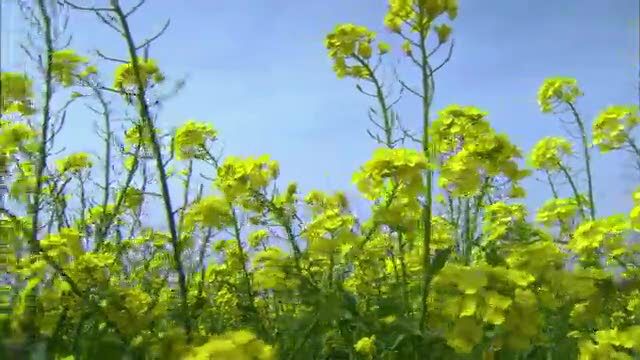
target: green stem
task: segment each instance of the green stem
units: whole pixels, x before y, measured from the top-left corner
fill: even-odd
[[[110,195],[111,158],[111,140],[112,134],[110,124],[111,121],[110,116],[110,111],[106,100],[101,90],[94,88],[94,92],[100,103],[103,109],[103,115],[105,127],[105,155],[103,199],[102,198],[103,213],[102,217],[105,217]]]
[[[638,167],[638,170],[640,170],[640,149],[636,144],[631,137],[627,135],[627,142],[629,146],[633,151],[636,156],[636,163]]]
[[[402,290],[404,313],[405,315],[413,310],[409,308],[408,283],[407,269],[406,264],[404,248],[405,245],[403,241],[403,237],[402,233],[398,233],[398,239],[399,259],[401,268],[402,282]]]
[[[379,103],[382,112],[384,124],[385,138],[385,145],[390,148],[394,147],[393,143],[392,134],[392,127],[391,120],[389,114],[389,108],[387,105],[382,86],[375,74],[373,70],[368,63],[358,56],[354,54],[353,56],[367,71],[369,75],[371,82],[373,83],[376,90],[376,97]]]
[[[547,181],[551,189],[554,199],[558,199],[559,197],[557,190],[552,180],[551,176],[549,172],[545,170]],[[564,233],[568,233],[569,229],[569,225],[566,221],[562,220],[559,221],[560,225],[560,236]]]
[[[146,91],[145,84],[142,78],[142,74],[136,49],[128,22],[126,16],[119,5],[118,0],[111,0],[111,4],[119,20],[127,45],[132,67],[136,82],[137,88],[136,95],[139,107],[139,116],[148,130],[158,173],[163,201],[173,249],[173,257],[175,269],[178,275],[178,280],[181,299],[182,312],[183,320],[188,342],[191,343],[191,324],[188,307],[188,292],[186,282],[186,277],[181,257],[181,252],[176,223],[172,209],[171,200],[166,171],[163,160],[160,146],[158,138],[154,128],[146,98]]]
[[[430,260],[432,229],[431,230],[432,212],[432,188],[433,172],[429,166],[426,176],[425,201],[423,208],[422,220],[424,233],[423,246],[423,256],[422,260],[423,274],[421,304],[421,313],[419,327],[422,332],[426,326],[428,309],[427,302],[431,277]],[[430,121],[430,117],[429,113],[433,94],[431,93],[433,80],[428,58],[427,45],[427,32],[428,28],[420,30],[420,39],[419,44],[421,59],[422,90],[423,124],[422,149],[429,164],[432,162],[429,133]],[[422,23],[425,15],[421,6],[418,22]]]
[[[32,200],[29,204],[29,212],[31,215],[31,231],[29,239],[30,252],[35,255],[41,252],[40,245],[38,239],[39,220],[44,171],[46,167],[48,154],[47,147],[51,114],[50,113],[50,105],[53,91],[52,84],[52,73],[53,41],[51,29],[51,19],[48,13],[44,0],[38,0],[37,4],[41,13],[44,30],[46,56],[45,77],[45,90],[42,125],[42,131],[37,162],[36,160],[35,187]],[[33,317],[36,307],[37,297],[36,293],[37,289],[33,289],[30,293],[27,300],[29,309],[28,318]],[[29,345],[33,344],[36,340],[37,336],[36,332],[29,330],[27,336]]]
[[[471,207],[469,198],[464,198],[464,207],[463,209],[464,213],[463,217],[464,221],[463,232],[464,246],[465,250],[464,251],[465,263],[468,265],[470,261],[471,243]]]
[[[490,188],[491,182],[491,178],[487,176],[485,179],[481,188],[480,194],[476,196],[475,201],[476,199],[473,209],[471,224],[471,231],[469,235],[469,241],[472,242],[472,239],[475,235],[478,229],[478,220],[480,216],[480,211],[482,210],[485,197]]]
[[[181,238],[183,232],[185,212],[189,202],[189,192],[193,170],[193,160],[189,160],[188,165],[186,177],[184,184],[183,203],[182,207],[180,211],[178,230],[178,237]]]
[[[203,294],[204,288],[204,284],[206,277],[206,268],[204,265],[204,261],[206,254],[206,250],[209,244],[211,238],[213,234],[213,229],[210,227],[208,227],[200,248],[198,257],[197,268],[200,272],[200,282],[198,283],[197,294],[196,298],[198,302],[200,302]]]
[[[260,320],[258,311],[255,305],[255,296],[252,289],[252,285],[251,276],[247,267],[247,257],[242,244],[240,227],[236,212],[231,203],[230,203],[232,222],[233,220],[233,229],[238,251],[239,260],[241,264],[245,285],[245,290],[248,297],[248,305],[250,310],[254,315],[258,330],[262,332],[264,336],[268,335],[264,328],[261,320]]]
[[[582,218],[584,219],[586,217],[584,213],[584,207],[581,199],[576,185],[566,167],[560,163],[558,163],[558,165],[560,169],[563,173],[567,179],[573,192],[577,204]]]
[[[51,19],[48,13],[44,0],[38,0],[38,6],[43,20],[46,51],[45,82],[45,96],[44,101],[41,139],[39,148],[38,161],[36,162],[35,187],[33,194],[33,200],[30,204],[30,210],[32,217],[30,244],[32,253],[37,253],[41,250],[38,241],[38,235],[39,219],[43,181],[43,176],[46,165],[48,155],[47,150],[47,145],[49,134],[50,118],[51,120],[50,108],[53,90],[52,83],[53,40],[51,29]]]
[[[96,250],[100,250],[101,247],[107,235],[112,224],[119,213],[125,198],[125,195],[131,185],[140,162],[138,159],[142,146],[142,130],[139,128],[139,139],[133,155],[133,163],[130,170],[128,170],[124,185],[117,197],[112,212],[106,214],[106,207],[103,212],[103,216],[99,221],[98,229],[96,232]]]
[[[85,182],[81,175],[79,175],[78,178],[79,183],[80,187],[80,202],[81,206],[80,213],[80,226],[83,232],[86,230],[86,215],[87,203],[85,186]]]
[[[570,102],[567,102],[574,116],[574,118],[579,127],[581,135],[583,151],[583,156],[584,156],[587,175],[588,187],[589,204],[591,219],[595,220],[596,215],[593,194],[592,177],[591,166],[591,162],[589,150],[589,145],[585,129],[584,124],[574,105]]]
[[[558,193],[552,180],[551,177],[550,173],[547,171],[545,171],[546,175],[547,181],[551,189],[553,197],[556,199],[558,199]]]
[[[213,234],[213,229],[210,227],[208,227],[205,236],[203,240],[199,251],[198,262],[198,269],[200,269],[205,270],[204,261],[206,255],[206,251],[210,240]]]

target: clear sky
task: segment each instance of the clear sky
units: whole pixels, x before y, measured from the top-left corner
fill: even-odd
[[[351,174],[370,157],[374,144],[364,131],[369,125],[366,113],[369,100],[355,90],[353,81],[336,79],[323,44],[324,37],[336,24],[347,22],[365,25],[378,32],[383,39],[393,38],[382,26],[386,1],[353,0],[298,1],[289,0],[148,0],[146,5],[134,19],[133,30],[139,40],[158,30],[168,17],[172,25],[151,50],[151,54],[171,79],[187,76],[187,86],[180,94],[165,105],[159,118],[164,127],[176,126],[188,118],[212,122],[219,131],[226,154],[243,155],[270,154],[281,163],[283,180],[297,180],[305,191],[311,188],[355,190],[351,184]],[[544,78],[550,76],[569,76],[577,78],[585,94],[578,107],[589,124],[599,110],[610,104],[638,104],[639,16],[638,0],[565,0],[561,1],[503,0],[482,1],[460,0],[459,16],[453,23],[456,45],[451,62],[437,74],[433,113],[451,103],[476,106],[489,112],[492,125],[528,152],[539,137],[564,134],[557,117],[539,113],[535,93]],[[638,181],[625,153],[594,156],[595,194],[600,215],[630,209],[630,191]],[[72,13],[73,47],[85,53],[97,47],[110,56],[124,57],[125,43],[94,17]],[[2,69],[21,69],[25,62],[18,45],[25,27],[13,1],[2,0]],[[78,106],[74,109],[62,138],[69,150],[90,150],[94,148],[92,114]],[[407,97],[398,106],[405,124],[419,125],[419,108],[416,98]],[[536,206],[550,195],[547,187],[531,179],[525,183],[529,190],[528,205]],[[410,83],[419,79],[403,59],[400,67]],[[138,1],[121,0],[125,7]],[[77,0],[81,5],[93,2]]]

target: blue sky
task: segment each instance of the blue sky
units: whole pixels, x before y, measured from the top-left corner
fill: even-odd
[[[369,126],[366,111],[370,101],[355,90],[353,81],[336,79],[323,45],[324,36],[338,23],[349,22],[368,26],[387,40],[394,38],[381,26],[387,2],[364,0],[294,1],[290,0],[216,0],[148,0],[143,10],[134,18],[133,31],[140,39],[158,30],[166,18],[172,19],[170,28],[151,50],[151,54],[171,79],[187,76],[187,88],[163,107],[159,122],[166,127],[176,126],[190,118],[212,122],[219,131],[226,154],[239,155],[271,154],[281,165],[283,181],[297,180],[303,188],[342,189],[355,194],[351,181],[352,173],[369,158],[375,146],[364,130]],[[453,23],[456,45],[452,60],[437,76],[433,113],[451,103],[476,106],[488,111],[493,127],[508,134],[527,153],[539,138],[550,135],[562,135],[563,131],[556,117],[539,113],[535,93],[544,78],[550,76],[569,76],[577,78],[585,94],[578,105],[587,123],[606,105],[638,103],[639,22],[638,2],[629,0],[602,1],[592,0],[537,1],[494,0],[490,1],[460,0],[459,16]],[[596,154],[594,162],[595,194],[600,215],[630,209],[630,192],[638,180],[625,153]],[[72,13],[73,47],[85,53],[97,47],[110,56],[124,57],[125,43],[92,16]],[[24,59],[18,47],[25,27],[13,2],[2,1],[2,69],[18,70],[24,67]],[[91,136],[93,115],[79,106],[74,109],[62,139],[69,149],[86,151],[96,148]],[[405,124],[418,126],[420,110],[417,100],[407,96],[398,106]],[[528,204],[535,207],[550,195],[547,188],[532,179],[526,182],[529,191]],[[419,79],[403,59],[400,68],[409,83]],[[137,1],[121,0],[125,7]]]

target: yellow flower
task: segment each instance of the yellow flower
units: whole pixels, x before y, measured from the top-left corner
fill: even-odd
[[[255,193],[265,188],[269,183],[277,178],[279,174],[279,164],[267,155],[263,155],[256,158],[253,157],[241,158],[231,156],[227,157],[217,170],[218,177],[215,181],[215,185],[222,191],[229,200],[232,200],[241,197],[250,199]]]
[[[375,199],[383,194],[385,181],[389,179],[392,179],[399,184],[403,185],[408,194],[416,194],[423,188],[422,171],[427,168],[427,162],[423,153],[410,149],[398,149],[380,148],[375,151],[371,160],[366,163],[361,169],[353,175],[353,181],[361,192],[369,199]]]
[[[165,79],[154,59],[150,59],[146,60],[138,58],[138,66],[139,74],[135,74],[132,62],[122,64],[116,68],[115,73],[114,88],[124,90],[137,90],[138,82],[138,76],[141,84],[145,88],[149,87],[153,83],[160,83]]]
[[[552,171],[559,170],[562,164],[563,157],[573,155],[572,145],[568,140],[562,137],[544,137],[533,148],[529,159],[532,166],[537,169]]]
[[[538,92],[538,101],[540,108],[543,113],[547,113],[551,112],[560,105],[565,104],[573,104],[577,98],[583,95],[577,84],[577,80],[573,78],[563,77],[557,77],[545,79]]]
[[[551,199],[544,203],[537,213],[536,218],[537,221],[549,226],[555,223],[567,221],[574,217],[578,212],[580,206],[577,202],[575,198],[561,198],[557,199]]]
[[[176,153],[179,160],[194,159],[206,159],[208,154],[207,143],[216,140],[217,136],[217,132],[210,124],[189,120],[179,128],[176,132],[174,143]]]
[[[410,41],[409,40],[405,40],[402,44],[402,51],[408,56],[410,56],[412,53],[412,45]]]
[[[373,76],[370,69],[362,65],[362,62],[367,62],[372,55],[372,44],[375,38],[375,33],[369,30],[365,27],[352,24],[341,24],[336,27],[334,31],[327,35],[325,39],[325,46],[328,50],[329,56],[333,61],[333,67],[334,71],[339,78],[347,77],[362,78],[368,78]],[[385,54],[388,50],[388,45],[384,43],[378,43],[378,49],[380,54]],[[347,60],[353,60],[354,64],[349,64]]]
[[[231,217],[231,209],[228,202],[223,198],[211,195],[203,198],[192,205],[187,211],[185,217],[185,224],[189,227],[199,224],[208,227],[217,228],[221,228],[230,223]]]
[[[66,173],[68,172],[76,174],[80,173],[83,170],[89,168],[93,165],[90,159],[88,154],[83,152],[79,152],[70,155],[56,162],[58,169],[62,173]]]
[[[390,50],[390,46],[388,43],[384,42],[379,42],[378,45],[378,51],[380,55],[382,55],[388,53]]]
[[[479,343],[482,338],[483,334],[481,325],[472,317],[463,317],[455,321],[453,328],[448,333],[446,338],[447,340],[447,344],[460,353],[470,353],[475,346]]]
[[[0,150],[8,155],[14,153],[27,142],[35,137],[36,133],[28,124],[20,122],[12,122],[8,123],[0,123]]]
[[[137,209],[141,206],[144,199],[144,193],[140,190],[133,187],[128,187],[125,193],[121,195],[123,198],[123,202],[125,207],[131,209]]]
[[[442,25],[435,26],[434,29],[435,30],[438,37],[438,40],[440,44],[446,43],[448,40],[451,34],[452,30],[449,26],[445,24],[440,24]]]
[[[250,246],[254,248],[257,248],[268,236],[269,235],[267,230],[263,229],[259,229],[259,230],[253,232],[249,235],[248,240]]]
[[[640,122],[640,117],[637,106],[623,106],[616,105],[608,107],[601,112],[594,121],[592,126],[593,140],[593,144],[597,146],[603,153],[623,147],[629,142],[632,141],[630,133]]]
[[[79,78],[85,77],[96,72],[95,67],[86,66],[83,70],[79,67],[88,63],[88,58],[80,56],[72,49],[65,49],[56,51],[52,55],[52,65],[51,69],[53,77],[64,86],[67,87],[74,85]]]
[[[244,359],[267,360],[276,360],[276,353],[273,347],[265,343],[259,339],[252,333],[246,330],[240,330],[238,331],[228,332],[222,335],[211,337],[208,342],[201,346],[194,348],[191,353],[184,359],[189,360],[209,359],[214,360],[240,360]]]
[[[0,82],[2,85],[0,88],[0,113],[4,114],[17,113],[27,116],[35,113],[35,109],[33,106],[33,92],[32,88],[33,84],[31,79],[25,74],[13,72],[2,72],[0,75]]]
[[[360,354],[367,356],[368,358],[372,358],[376,350],[375,343],[375,335],[368,337],[363,337],[354,345],[354,349]]]

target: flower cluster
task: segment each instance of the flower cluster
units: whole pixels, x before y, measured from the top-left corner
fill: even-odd
[[[386,27],[395,32],[401,32],[403,24],[410,24],[413,31],[419,32],[425,30],[436,18],[445,13],[447,14],[450,20],[456,19],[458,11],[458,0],[390,0],[387,13],[384,19],[384,23]],[[446,30],[441,29],[438,33],[439,38],[442,38]]]
[[[537,169],[549,171],[556,171],[560,169],[563,163],[564,157],[572,155],[573,153],[571,142],[565,138],[561,137],[545,137],[538,141],[535,145],[531,152],[529,161],[534,168]]]
[[[592,129],[593,131],[593,144],[597,146],[602,152],[606,152],[620,148],[627,144],[631,139],[630,134],[633,129],[640,124],[640,115],[636,106],[626,106],[614,105],[606,108],[599,114],[593,123]]]
[[[194,203],[187,211],[185,218],[185,223],[189,227],[199,224],[205,227],[218,228],[223,227],[231,222],[231,208],[229,203],[225,198],[217,196],[207,196]]]
[[[175,141],[175,147],[176,155],[179,160],[196,159],[206,159],[208,152],[207,146],[209,142],[215,141],[217,137],[217,132],[210,124],[189,120],[176,130]]]
[[[277,162],[270,159],[268,155],[264,155],[256,158],[250,157],[244,159],[236,157],[227,157],[218,169],[215,184],[229,200],[234,200],[240,197],[247,197],[251,198],[256,193],[264,189],[269,183],[277,178],[279,174],[279,166]]]
[[[444,328],[447,344],[460,353],[468,353],[487,336],[483,331],[484,325],[491,325],[502,330],[495,332],[491,340],[496,348],[522,349],[528,347],[531,341],[538,333],[540,324],[538,312],[538,302],[534,293],[526,287],[536,280],[533,276],[525,272],[502,267],[485,265],[467,266],[447,264],[433,281],[436,292],[431,300],[433,319]]]
[[[542,112],[547,113],[551,112],[560,105],[565,104],[573,104],[577,98],[583,95],[583,94],[579,88],[576,79],[564,77],[556,77],[545,79],[538,92],[538,103]]]
[[[97,68],[91,65],[87,65],[88,59],[79,55],[73,49],[65,49],[56,51],[52,55],[52,60],[51,71],[54,78],[64,86],[67,87],[71,86],[77,83],[79,79],[82,79],[97,73]]]
[[[57,167],[59,172],[63,174],[67,173],[74,174],[78,174],[84,170],[92,167],[93,165],[88,153],[80,152],[79,153],[75,153],[57,161]]]
[[[585,262],[599,264],[598,255],[602,255],[601,251],[604,251],[609,260],[615,264],[615,259],[625,254],[629,249],[625,243],[625,235],[628,230],[630,225],[628,219],[622,215],[614,215],[609,217],[588,221],[581,223],[575,231],[569,245],[570,249],[579,255],[580,259]]]
[[[135,91],[140,84],[145,89],[155,83],[162,83],[165,79],[164,75],[160,70],[154,59],[150,59],[146,60],[138,59],[138,75],[134,70],[133,62],[122,64],[115,69],[114,88],[129,92]]]
[[[11,72],[2,72],[0,76],[0,82],[2,85],[0,91],[0,112],[3,114],[18,113],[24,115],[31,115],[36,112],[33,106],[33,92],[32,88],[33,84],[31,79],[26,74]]]
[[[575,198],[555,198],[546,201],[538,210],[536,216],[537,221],[547,226],[551,226],[551,225],[565,222],[570,220],[576,216],[581,205],[579,204]]]
[[[151,134],[148,127],[141,123],[136,123],[125,131],[125,148],[127,151],[131,151],[139,146],[143,152],[143,153],[148,154],[152,151],[152,140]],[[158,128],[153,128],[156,135],[158,135]]]
[[[381,196],[385,190],[385,184],[389,181],[399,185],[410,195],[417,195],[423,188],[423,182],[422,173],[428,166],[427,161],[423,154],[417,151],[409,149],[397,149],[379,148],[373,154],[373,158],[366,163],[360,170],[354,174],[353,179],[358,188],[366,198],[373,200]]]
[[[372,44],[375,39],[375,33],[369,30],[365,27],[352,24],[343,24],[337,26],[335,30],[326,36],[325,45],[329,53],[329,57],[333,60],[333,68],[336,74],[340,78],[347,77],[362,78],[366,79],[373,77],[372,68],[368,65],[368,61],[371,57],[373,53]],[[378,42],[378,52],[381,56],[389,51],[389,45],[383,42]],[[349,59],[355,60],[356,64],[348,64]]]
[[[204,344],[193,349],[191,353],[184,359],[195,360],[207,360],[211,359],[224,360],[238,360],[242,359],[253,360],[269,360],[276,359],[276,353],[272,346],[268,345],[263,341],[259,339],[251,332],[244,330],[230,332],[219,336],[213,336]]]
[[[372,359],[375,352],[375,335],[371,336],[362,338],[353,346],[357,353],[361,354],[370,359]]]
[[[34,139],[37,134],[29,125],[21,122],[4,122],[0,122],[0,152],[9,156],[16,154],[20,150],[27,147],[31,139]]]
[[[515,159],[522,157],[519,149],[509,141],[505,135],[495,133],[485,118],[486,113],[476,108],[456,105],[451,105],[440,111],[439,116],[432,124],[431,131],[435,148],[440,152],[448,155],[442,165],[439,183],[442,187],[449,188],[457,195],[470,196],[480,191],[484,177],[492,177],[502,174],[512,181],[512,186],[518,190],[518,181],[528,175],[528,171],[519,169]],[[513,195],[519,195],[519,191],[513,191]]]
[[[331,255],[338,246],[349,242],[352,238],[352,228],[355,222],[354,216],[349,213],[345,196],[341,193],[337,193],[331,196],[315,191],[313,191],[305,197],[305,201],[311,208],[313,216],[307,224],[304,230],[304,234],[308,241],[309,245],[309,250],[315,255]]]

